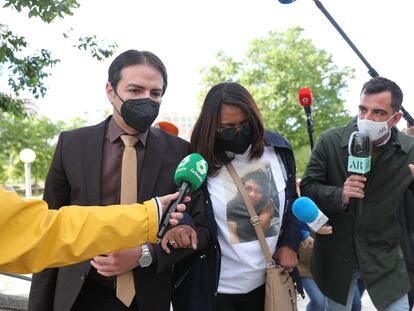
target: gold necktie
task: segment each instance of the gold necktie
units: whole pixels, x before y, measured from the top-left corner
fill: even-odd
[[[127,135],[122,135],[121,138],[125,146],[122,160],[121,183],[121,189],[120,204],[129,204],[137,202],[137,160],[136,151],[134,147],[138,141],[138,137]],[[116,295],[120,301],[122,301],[125,305],[129,307],[135,295],[135,291],[134,280],[132,271],[129,271],[117,276],[117,284]]]

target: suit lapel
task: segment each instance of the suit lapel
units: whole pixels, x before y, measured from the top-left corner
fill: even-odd
[[[96,126],[91,127],[89,132],[84,138],[84,153],[83,155],[86,190],[88,198],[88,203],[92,205],[101,205],[101,179],[102,167],[103,147],[106,125],[110,118],[110,117]]]
[[[164,139],[155,131],[150,128],[146,142],[145,153],[142,168],[141,166],[140,180],[138,200],[139,202],[150,199],[153,195],[153,194],[163,161],[162,155],[166,152]]]

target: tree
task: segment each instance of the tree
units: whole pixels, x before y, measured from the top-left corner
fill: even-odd
[[[34,182],[40,182],[45,180],[51,161],[54,152],[58,134],[63,130],[68,130],[86,125],[86,121],[79,118],[66,122],[62,121],[54,122],[45,117],[40,117],[33,115],[26,118],[10,116],[0,119],[0,144],[2,147],[0,151],[0,184],[16,184],[24,182],[24,166],[19,157],[20,151],[25,148],[29,148],[35,151],[36,155],[36,159],[32,164],[32,174]]]
[[[12,115],[21,116],[26,116],[27,114],[24,109],[23,101],[17,99],[22,91],[28,90],[36,98],[42,97],[46,94],[47,88],[44,83],[44,79],[50,75],[49,69],[58,63],[58,59],[53,58],[50,51],[43,49],[35,53],[27,52],[29,45],[25,38],[13,33],[7,25],[0,23],[0,70],[2,64],[8,75],[8,84],[11,88],[12,94],[8,94],[4,92],[0,92],[0,113],[7,112]],[[68,15],[73,15],[73,10],[80,6],[79,2],[75,0],[6,0],[2,8],[10,8],[19,11],[28,10],[28,17],[31,18],[37,17],[46,23],[50,23],[58,18],[63,18]],[[103,48],[104,43],[98,40],[96,36],[85,36],[77,39],[73,46],[81,50],[89,51],[94,58],[98,60],[102,60],[113,55],[117,46],[113,43]],[[63,34],[66,39],[72,38],[67,34]]]
[[[241,60],[234,59],[219,50],[217,57],[218,64],[202,69],[202,85],[205,90],[217,83],[224,81],[235,81],[240,83],[250,91],[255,99],[262,113],[266,128],[277,131],[287,137],[296,152],[300,150],[306,154],[299,157],[307,159],[310,153],[305,114],[298,102],[298,88],[307,86],[312,89],[314,105],[311,107],[314,120],[314,137],[315,141],[321,132],[329,128],[343,124],[349,119],[349,113],[344,107],[344,101],[341,97],[343,91],[347,89],[347,79],[353,78],[353,69],[347,67],[340,69],[333,63],[332,56],[324,50],[316,49],[311,40],[302,38],[303,28],[293,27],[282,33],[274,32],[269,32],[265,38],[253,40],[250,44],[245,58]],[[302,172],[307,161],[301,161],[298,165],[298,171]],[[205,95],[204,90],[199,96]]]

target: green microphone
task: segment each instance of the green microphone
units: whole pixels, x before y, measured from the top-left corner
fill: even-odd
[[[171,202],[166,212],[163,217],[161,222],[160,227],[158,234],[158,238],[162,238],[169,224],[170,217],[172,213],[176,210],[177,205],[181,203],[184,199],[187,194],[192,192],[198,189],[203,183],[207,175],[208,169],[208,163],[200,154],[196,153],[192,153],[184,158],[179,164],[175,172],[174,179],[175,184],[179,187],[179,196],[176,201]]]

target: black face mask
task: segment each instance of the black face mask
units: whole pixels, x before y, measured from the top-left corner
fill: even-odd
[[[145,133],[149,128],[156,118],[158,116],[160,103],[157,102],[149,98],[131,99],[124,101],[117,95],[122,102],[121,110],[120,114],[126,124],[137,130],[140,133]]]
[[[238,127],[230,127],[221,129],[216,135],[217,142],[220,144],[225,151],[229,151],[238,154],[243,154],[248,148],[252,143],[253,137],[251,130],[250,124],[248,121]]]

